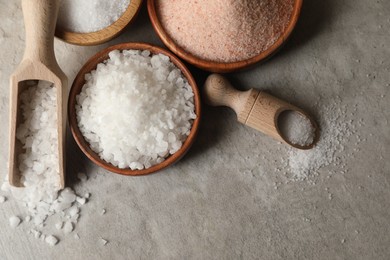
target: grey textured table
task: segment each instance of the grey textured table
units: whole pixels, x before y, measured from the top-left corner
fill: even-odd
[[[290,176],[283,174],[289,150],[286,146],[237,123],[233,112],[227,109],[204,107],[203,119],[198,139],[190,151],[179,163],[160,173],[143,177],[125,177],[110,173],[91,164],[68,136],[68,183],[79,192],[89,191],[92,195],[88,203],[82,208],[81,217],[76,229],[80,239],[54,232],[62,240],[53,248],[27,234],[28,227],[25,222],[15,229],[9,228],[8,217],[24,210],[11,198],[0,206],[0,259],[7,259],[390,259],[390,133],[390,86],[390,2],[386,0],[371,1],[363,0],[306,0],[299,23],[291,39],[278,54],[265,63],[242,72],[227,75],[230,80],[243,88],[256,87],[270,92],[308,110],[318,118],[323,116],[321,108],[337,100],[342,109],[343,117],[355,131],[349,136],[339,135],[342,150],[338,163],[324,167],[309,181],[290,181]],[[1,46],[0,85],[0,123],[3,129],[0,133],[0,174],[7,174],[9,76],[22,57],[24,46],[24,29],[19,1],[0,0],[0,42]],[[120,37],[106,44],[93,47],[73,46],[56,40],[55,48],[58,61],[71,82],[84,62],[97,51],[116,43],[132,41],[143,41],[161,45],[150,25],[144,5],[139,17]],[[84,183],[78,183],[73,176],[79,171],[87,172],[89,179]],[[201,87],[206,73],[191,68]],[[110,241],[104,246],[98,242],[101,237]],[[99,214],[104,207],[106,214]]]

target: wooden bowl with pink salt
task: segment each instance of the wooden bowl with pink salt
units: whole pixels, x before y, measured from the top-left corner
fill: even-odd
[[[297,22],[301,10],[302,0],[244,0],[240,1],[234,0],[217,0],[213,1],[203,0],[148,0],[147,5],[150,18],[156,32],[166,46],[177,55],[191,64],[205,70],[222,73],[236,71],[262,61],[274,54],[285,42],[292,32]]]
[[[122,43],[104,49],[89,59],[79,72],[74,81],[70,92],[68,106],[68,115],[70,128],[75,141],[86,156],[97,165],[112,172],[125,175],[143,175],[153,173],[169,167],[183,157],[193,143],[198,131],[201,115],[201,106],[200,95],[195,80],[182,62],[172,53],[159,47],[144,43]]]

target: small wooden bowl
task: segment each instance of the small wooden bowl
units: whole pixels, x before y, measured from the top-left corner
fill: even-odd
[[[70,129],[75,140],[79,147],[89,159],[99,166],[104,168],[112,172],[125,175],[144,175],[156,172],[165,168],[166,168],[179,160],[189,149],[193,143],[197,134],[201,117],[201,101],[199,92],[195,81],[190,72],[182,62],[170,52],[159,47],[144,43],[121,43],[123,44],[114,45],[99,52],[89,59],[79,72],[72,85],[69,96],[68,109],[68,113]],[[175,153],[167,157],[164,161],[149,168],[141,170],[132,170],[129,168],[121,169],[101,159],[90,147],[88,143],[84,138],[78,126],[75,106],[76,104],[76,96],[80,93],[82,88],[85,83],[85,75],[91,71],[96,69],[97,64],[101,63],[108,59],[109,52],[113,50],[129,50],[127,49],[143,50],[147,50],[154,54],[163,54],[169,57],[172,63],[180,69],[192,88],[194,95],[195,112],[197,117],[194,121],[189,135],[179,150]]]
[[[64,29],[57,26],[55,33],[56,37],[68,43],[72,44],[85,46],[96,45],[104,43],[112,39],[120,34],[124,30],[126,26],[130,24],[138,14],[140,7],[142,3],[142,0],[131,0],[129,6],[123,14],[119,19],[109,26],[101,30],[95,32],[87,33],[80,33],[68,31]]]
[[[242,69],[264,60],[276,52],[286,41],[291,34],[297,22],[301,9],[303,0],[295,0],[292,14],[289,25],[276,42],[265,51],[249,59],[235,62],[224,63],[220,62],[215,62],[201,59],[186,51],[174,42],[174,41],[166,32],[159,19],[156,7],[155,0],[148,0],[147,3],[148,12],[154,29],[164,44],[175,54],[189,63],[197,67],[208,71],[222,73],[230,72]]]

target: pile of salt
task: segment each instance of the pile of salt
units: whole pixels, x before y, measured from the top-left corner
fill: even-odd
[[[18,158],[19,171],[21,175],[21,182],[24,187],[20,188],[11,187],[6,179],[1,188],[4,191],[8,191],[28,209],[28,215],[24,217],[24,221],[36,227],[29,232],[34,235],[34,237],[45,240],[49,245],[54,245],[58,243],[58,239],[51,235],[43,235],[41,231],[44,227],[49,216],[57,215],[64,219],[66,225],[71,227],[70,233],[78,221],[80,208],[86,202],[86,198],[78,197],[71,188],[66,188],[59,192],[60,184],[60,180],[58,162],[58,145],[57,124],[56,101],[56,91],[51,83],[43,81],[30,81],[26,82],[28,88],[20,93],[20,98],[22,121],[17,127],[16,136],[21,143],[23,149]],[[22,222],[21,218],[13,215],[9,220],[11,227],[15,228]]]
[[[85,76],[86,82],[81,92],[76,98],[76,110],[79,129],[89,144],[92,150],[99,154],[102,159],[120,168],[129,168],[136,170],[148,168],[163,161],[166,157],[178,151],[189,134],[191,129],[192,123],[196,116],[194,109],[194,94],[190,85],[179,69],[170,61],[169,57],[161,54],[151,55],[149,51],[129,50],[119,51],[115,50],[109,53],[109,59],[99,64],[95,70]]]
[[[295,0],[264,0],[260,1],[256,0],[215,0],[211,1],[207,0],[158,0],[156,3],[158,14],[163,27],[168,34],[181,48],[202,59],[220,62],[233,62],[245,60],[255,56],[264,51],[274,44],[286,29],[289,24]]]
[[[301,146],[306,146],[310,145],[314,142],[315,134],[315,129],[312,124],[309,118],[295,111],[288,110],[281,113],[278,118],[278,126],[281,133],[284,139],[293,144]]]
[[[108,1],[104,0],[62,0],[58,16],[58,24],[61,28],[71,32],[84,33],[96,32],[109,26],[120,18],[130,4],[130,0],[112,0]]]

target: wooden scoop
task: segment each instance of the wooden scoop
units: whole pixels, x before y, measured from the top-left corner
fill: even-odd
[[[28,80],[43,80],[53,83],[56,89],[57,99],[58,141],[58,159],[60,178],[60,188],[64,188],[65,156],[66,111],[67,92],[67,77],[60,68],[55,58],[53,42],[55,28],[59,6],[59,0],[22,0],[22,5],[26,34],[26,45],[23,59],[15,71],[11,76],[10,81],[10,138],[9,161],[9,181],[11,185],[21,187],[20,178],[20,173],[18,167],[18,156],[23,150],[22,145],[16,138],[16,130],[22,116],[19,107],[19,94],[28,87],[26,84]]]
[[[207,79],[204,86],[204,99],[207,104],[214,106],[227,106],[231,108],[237,113],[238,121],[268,135],[280,141],[287,143],[292,146],[301,149],[309,149],[313,147],[318,140],[319,132],[317,125],[313,119],[305,112],[301,109],[261,91],[253,89],[245,91],[238,91],[222,76],[218,74],[212,74]],[[278,125],[278,116],[285,111],[295,111],[309,119],[314,130],[315,136],[312,143],[304,146],[292,143],[282,135]]]

